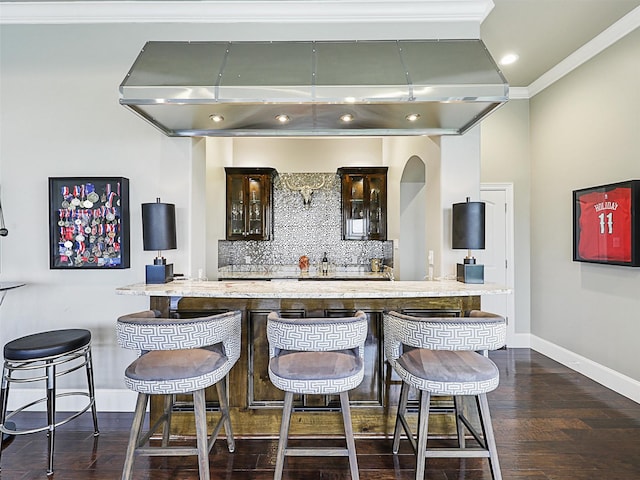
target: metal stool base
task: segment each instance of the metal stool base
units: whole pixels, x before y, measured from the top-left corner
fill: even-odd
[[[76,350],[48,357],[36,358],[25,360],[15,360],[5,359],[0,394],[0,431],[2,435],[2,442],[15,436],[47,431],[49,439],[48,444],[48,462],[47,475],[54,474],[53,463],[55,432],[56,428],[76,418],[90,409],[92,410],[94,429],[94,436],[99,435],[91,353],[91,344],[89,343]],[[31,383],[41,381],[46,382],[47,395],[22,406],[7,414],[7,409],[10,385],[14,383],[19,384]],[[30,429],[18,429],[13,422],[6,422],[27,409],[43,402],[47,403],[47,425]],[[88,392],[77,391],[56,394],[56,379],[84,367],[86,369]],[[85,406],[60,421],[56,421],[56,399],[70,396],[85,396],[88,400]],[[64,369],[58,370],[63,365]]]

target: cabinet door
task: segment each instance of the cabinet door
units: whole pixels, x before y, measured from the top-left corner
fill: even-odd
[[[227,234],[226,236],[228,240],[240,239],[244,239],[246,228],[246,197],[244,181],[244,176],[240,175],[227,175]]]
[[[245,234],[247,240],[268,240],[269,236],[267,220],[267,205],[269,201],[267,181],[266,175],[251,175],[246,177],[246,184],[247,200],[245,204],[246,210],[246,218],[247,220]]]
[[[266,333],[267,320],[270,310],[251,310],[247,312],[248,324],[248,397],[247,401],[250,408],[267,407],[283,408],[284,392],[273,385],[270,380],[268,371],[269,359],[269,346]],[[284,318],[305,318],[305,310],[280,310],[279,315]],[[301,395],[294,395],[295,406],[301,406]]]
[[[343,198],[344,236],[345,240],[357,240],[366,239],[368,227],[367,222],[367,210],[365,204],[365,177],[362,175],[347,175],[343,181]]]
[[[270,407],[281,408],[285,394],[271,383],[268,375],[269,349],[266,333],[268,310],[250,310],[247,315],[249,326],[248,352],[249,364],[248,395],[248,403],[251,408]],[[383,406],[383,386],[381,375],[383,362],[382,311],[366,311],[368,319],[368,334],[366,339],[364,356],[365,364],[365,376],[363,382],[357,387],[349,392],[350,402],[354,405],[363,406],[368,405]],[[335,408],[339,406],[339,395],[294,395],[294,404],[295,408],[312,408],[316,409]],[[280,316],[284,318],[303,318],[307,316],[305,310],[288,309],[279,311]],[[335,309],[325,310],[325,317],[339,317],[352,316],[356,310]]]
[[[243,172],[242,169],[227,169],[227,227],[226,236],[227,240],[269,240],[271,236],[271,217],[272,177],[271,173],[264,173],[255,169]]]
[[[370,167],[368,168],[345,168],[339,169],[342,179],[342,206],[343,228],[343,240],[386,240],[386,167]]]
[[[368,320],[368,327],[364,355],[365,371],[364,378],[360,385],[349,392],[349,398],[352,405],[370,405],[383,406],[383,380],[381,376],[384,360],[384,350],[382,330],[383,320],[383,312],[364,310]],[[324,316],[330,318],[349,317],[355,314],[356,310],[334,309],[327,309]],[[339,395],[334,395],[327,398],[326,405],[336,407],[340,404]]]
[[[367,184],[366,194],[367,198],[368,234],[368,239],[373,240],[386,240],[386,175],[377,174],[373,174],[368,176],[366,184]]]

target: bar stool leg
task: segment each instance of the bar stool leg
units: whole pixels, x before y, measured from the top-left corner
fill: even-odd
[[[454,406],[454,410],[456,425],[458,441],[458,446],[462,449],[466,447],[465,432],[465,428],[463,423],[460,417],[463,414],[462,409],[462,397],[458,396],[453,396]]]
[[[195,422],[196,426],[196,430],[199,471],[199,476],[200,480],[207,480],[210,478],[209,473],[208,442],[207,425],[205,395],[205,390],[201,389],[193,392]]]
[[[395,427],[394,432],[392,451],[394,454],[398,454],[401,436],[401,432],[403,427],[402,421],[406,413],[406,409],[410,388],[408,384],[402,381],[401,391],[399,401]],[[413,439],[410,438],[413,445]]]
[[[293,403],[293,392],[286,391],[285,394],[281,427],[276,460],[276,466],[274,476],[274,480],[281,480],[282,478],[286,448],[287,450],[288,436]]]
[[[99,434],[97,411],[97,408],[95,400],[95,386],[93,370],[91,349],[89,347],[85,354],[86,370],[90,401],[92,405],[92,413],[94,428],[94,436],[98,436]]]
[[[133,420],[123,468],[122,480],[130,480],[134,461],[135,450],[138,446],[140,439],[140,435],[145,414],[146,406],[150,395],[139,392]]]
[[[227,441],[228,451],[232,453],[235,451],[235,442],[231,425],[229,408],[227,394],[226,382],[228,377],[216,383],[216,387],[220,404],[220,409],[222,416],[223,414],[224,422],[223,420]]]
[[[428,434],[428,424],[431,392],[425,391],[420,391],[420,403],[418,421],[418,436],[416,456],[416,480],[423,480],[426,462],[426,450]]]
[[[48,432],[49,441],[48,442],[48,466],[47,475],[53,475],[53,468],[54,446],[55,441],[56,405],[56,383],[55,366],[50,364],[46,365],[47,381],[47,410]]]
[[[6,378],[9,374],[6,364],[3,368],[3,372],[1,381],[0,396],[0,425],[5,425],[6,412],[7,408],[8,398],[8,391],[9,385]],[[2,444],[8,436],[3,433],[0,433],[0,459],[1,461]]]
[[[489,452],[489,462],[493,480],[502,480],[502,478],[493,429],[488,402],[486,394],[481,394],[476,397],[485,445]]]
[[[340,397],[345,433],[347,447],[352,480],[359,480],[359,474],[353,430],[350,411],[348,392],[340,392]]]
[[[164,402],[163,415],[164,419],[163,422],[162,447],[167,447],[170,439],[170,431],[172,412],[173,408],[174,398],[173,394],[168,394],[164,396]]]

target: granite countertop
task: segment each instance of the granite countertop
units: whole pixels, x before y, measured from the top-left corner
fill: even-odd
[[[142,283],[116,288],[116,294],[124,295],[229,298],[417,298],[484,295],[491,294],[507,294],[512,292],[508,287],[494,284],[467,284],[451,280],[429,281],[379,281],[355,280],[302,281],[282,279],[269,281],[253,280],[231,281],[205,281],[179,280],[163,284],[146,284]]]

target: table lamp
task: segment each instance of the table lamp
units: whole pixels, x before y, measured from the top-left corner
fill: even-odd
[[[161,254],[161,250],[177,249],[176,238],[175,204],[160,203],[160,198],[157,198],[156,203],[142,203],[143,247],[145,251],[157,251],[158,253],[154,261],[153,265],[146,265],[146,284],[159,284],[166,283],[173,280],[173,264],[167,264],[165,259]]]
[[[472,249],[485,249],[485,202],[471,202],[468,196],[466,202],[453,204],[452,215],[452,249],[467,249],[468,251],[463,264],[457,263],[456,277],[458,281],[465,283],[475,283],[480,284],[484,283],[484,265],[476,264],[476,260],[471,253]]]

